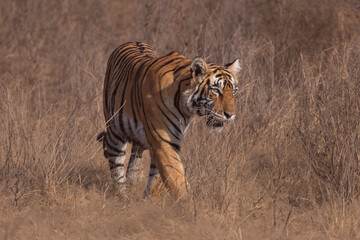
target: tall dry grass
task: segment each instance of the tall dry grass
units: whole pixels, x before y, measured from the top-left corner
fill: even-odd
[[[271,0],[183,1],[65,1],[54,3],[33,0],[0,3],[0,51],[1,55],[0,74],[0,235],[1,239],[46,238],[113,238],[134,239],[160,238],[189,239],[355,239],[360,238],[359,205],[359,147],[360,65],[359,4],[355,1],[326,0],[316,1]],[[151,43],[160,55],[174,49],[189,57],[200,56],[222,65],[239,56],[243,67],[240,79],[237,118],[219,134],[209,132],[201,119],[196,119],[187,132],[181,154],[191,186],[192,201],[188,203],[177,203],[166,197],[158,203],[142,199],[135,193],[127,197],[120,196],[112,186],[107,164],[95,139],[96,134],[104,127],[101,98],[103,77],[108,56],[117,45],[132,39]]]

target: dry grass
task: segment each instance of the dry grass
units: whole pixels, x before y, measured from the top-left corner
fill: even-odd
[[[151,3],[147,1],[61,1],[54,3],[33,0],[29,1],[6,1],[0,4],[0,131],[0,239],[9,239],[275,239],[360,239],[360,167],[359,163],[360,135],[360,7],[357,1],[328,0],[310,1],[280,0],[174,1],[158,0]],[[118,44],[131,40],[138,40],[150,43],[161,55],[173,48],[189,57],[200,55],[220,65],[238,57],[242,60],[243,71],[240,78],[237,119],[220,134],[210,133],[199,118],[194,121],[187,133],[181,154],[192,189],[192,202],[173,202],[168,196],[158,203],[142,199],[135,193],[126,198],[117,194],[112,185],[107,164],[94,137],[104,126],[101,98],[103,77],[108,56]]]

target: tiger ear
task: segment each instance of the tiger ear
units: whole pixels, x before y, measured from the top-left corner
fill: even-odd
[[[236,58],[233,62],[226,64],[225,67],[236,76],[241,71],[241,67],[240,64],[239,59]]]
[[[200,57],[195,57],[197,58],[194,58],[190,66],[193,77],[197,80],[200,81],[202,76],[206,74],[207,70],[207,64],[204,59]]]

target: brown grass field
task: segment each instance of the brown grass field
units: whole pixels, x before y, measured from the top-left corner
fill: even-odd
[[[59,1],[17,0],[0,2],[0,239],[360,239],[360,2],[356,0],[208,0],[192,1],[188,0],[168,1],[115,0]],[[97,134],[105,128],[102,110],[102,87],[107,59],[113,49],[122,43],[134,40],[148,42],[161,56],[171,50],[176,50],[188,57],[202,56],[208,61],[224,64],[238,57],[243,67],[239,80],[240,95],[237,100],[237,118],[220,133],[208,132],[203,119],[196,119],[188,129],[181,152],[191,190],[191,202],[176,202],[168,195],[159,201],[142,198],[142,184],[127,196],[120,195],[113,186],[107,162],[102,154],[102,145],[95,140]],[[150,162],[144,162],[145,169]]]

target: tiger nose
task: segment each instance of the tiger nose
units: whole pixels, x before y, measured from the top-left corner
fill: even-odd
[[[224,116],[225,116],[227,120],[233,120],[235,116],[235,114],[231,112],[224,112]]]

